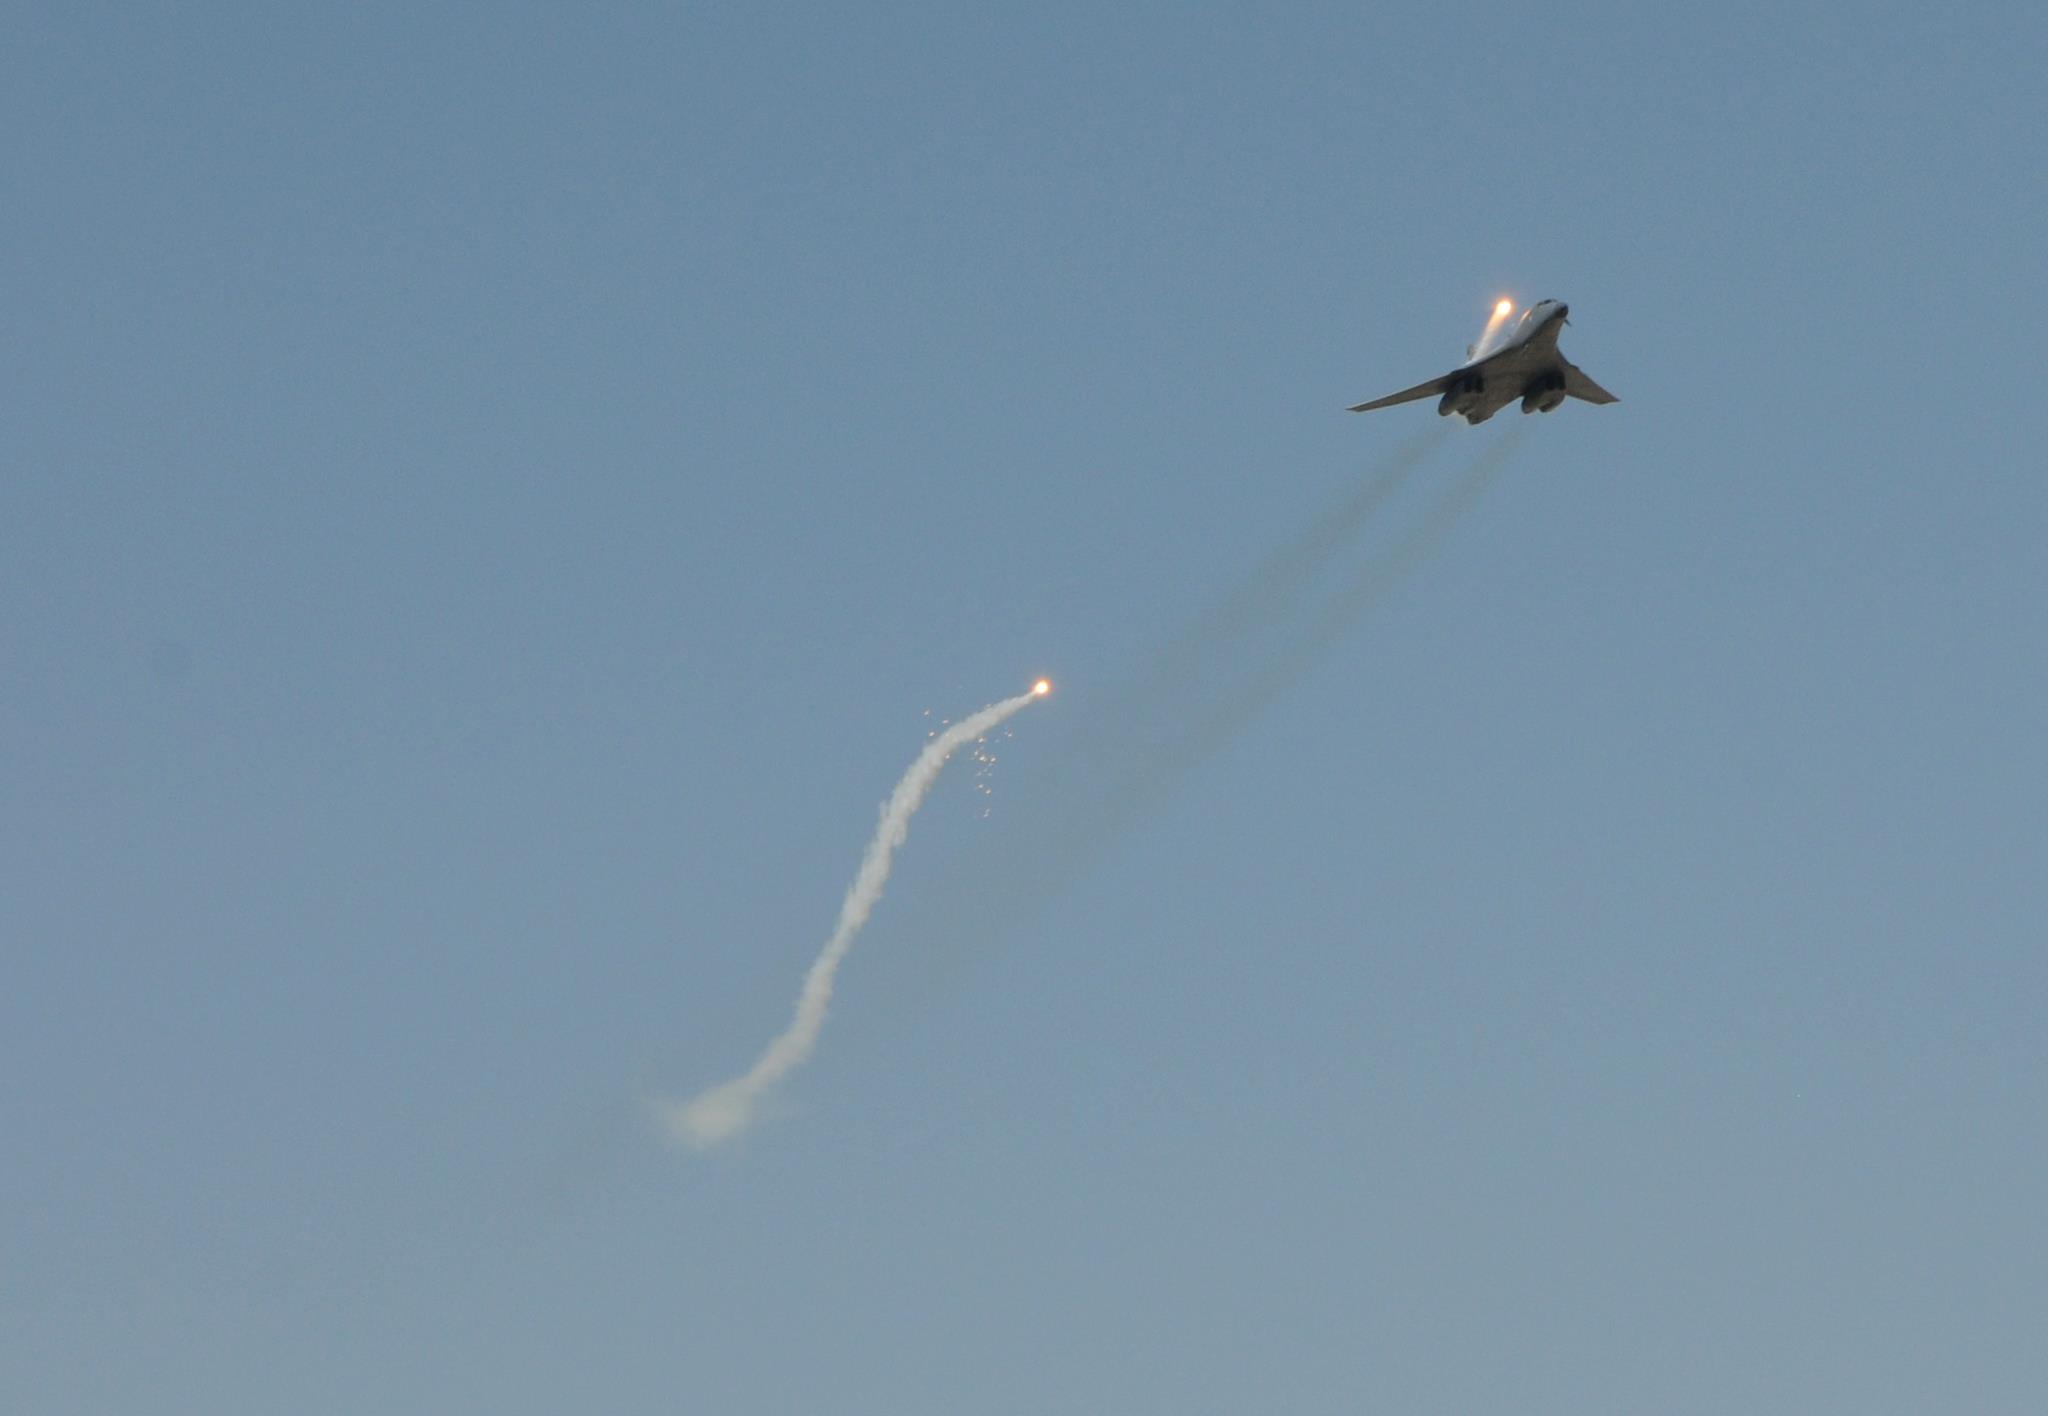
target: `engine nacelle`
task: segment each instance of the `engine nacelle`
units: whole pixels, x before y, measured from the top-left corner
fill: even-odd
[[[1562,403],[1566,396],[1563,378],[1557,375],[1545,375],[1531,382],[1524,390],[1522,401],[1523,414],[1552,411]]]
[[[1478,403],[1485,387],[1483,375],[1471,373],[1458,378],[1448,386],[1440,401],[1438,411],[1439,417],[1456,413],[1464,416],[1472,422],[1471,408]]]

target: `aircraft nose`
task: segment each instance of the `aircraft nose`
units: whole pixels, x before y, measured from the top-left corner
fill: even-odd
[[[1560,318],[1568,318],[1569,312],[1569,305],[1561,302],[1557,305],[1557,313]]]

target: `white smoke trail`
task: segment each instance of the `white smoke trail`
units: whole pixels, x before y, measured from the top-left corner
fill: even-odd
[[[950,756],[1049,692],[1050,685],[1042,680],[1032,690],[985,707],[935,736],[915,759],[881,808],[880,821],[842,904],[836,928],[806,974],[791,1021],[744,1074],[706,1090],[685,1103],[656,1102],[657,1117],[671,1138],[699,1149],[713,1147],[749,1127],[763,1095],[811,1056],[825,1021],[838,968],[883,893],[895,850],[905,842],[909,823]]]

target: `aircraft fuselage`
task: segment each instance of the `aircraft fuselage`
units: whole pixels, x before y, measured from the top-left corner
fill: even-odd
[[[1478,356],[1453,372],[1438,405],[1439,416],[1460,415],[1470,424],[1482,423],[1513,401],[1522,400],[1524,412],[1551,411],[1564,401],[1566,362],[1558,351],[1558,337],[1569,311],[1565,303],[1546,299],[1524,313],[1511,334],[1491,350],[1476,349]]]

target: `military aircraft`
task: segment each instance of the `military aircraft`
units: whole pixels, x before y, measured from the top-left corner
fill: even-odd
[[[1438,415],[1460,414],[1470,424],[1479,424],[1519,397],[1524,413],[1553,411],[1569,395],[1597,405],[1619,401],[1562,356],[1557,347],[1559,332],[1567,322],[1568,305],[1548,299],[1531,306],[1510,329],[1506,323],[1513,310],[1512,301],[1499,301],[1481,339],[1467,351],[1469,361],[1445,375],[1394,394],[1351,407],[1349,411],[1363,412],[1439,395]]]

